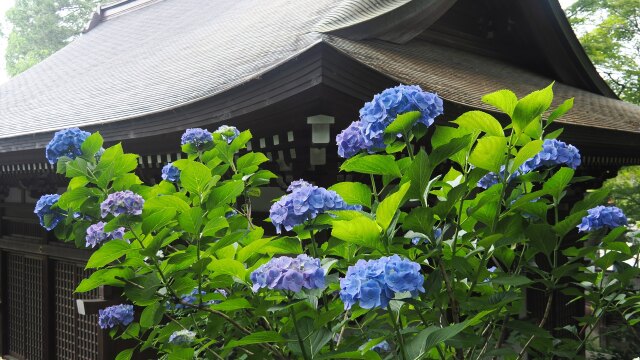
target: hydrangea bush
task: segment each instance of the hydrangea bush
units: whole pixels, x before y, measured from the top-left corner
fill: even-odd
[[[594,191],[579,202],[566,197],[571,184],[586,179],[574,176],[581,163],[579,149],[556,139],[562,131],[546,132],[550,125],[573,107],[571,98],[552,109],[552,85],[519,99],[508,89],[486,95],[482,100],[495,108],[502,121],[485,111],[467,111],[449,124],[434,125],[436,118],[445,112],[441,98],[416,86],[400,86],[385,90],[363,106],[359,118],[336,136],[337,154],[346,159],[339,168],[355,180],[323,188],[304,180],[293,181],[282,198],[274,200],[266,223],[253,217],[251,201],[276,175],[260,167],[269,159],[261,153],[245,151],[252,134],[226,125],[216,130],[188,129],[179,141],[187,157],[166,165],[158,175],[164,180],[153,186],[144,185],[135,173],[138,155],[125,153],[119,143],[104,150],[101,136],[74,129],[58,132],[47,148],[47,157],[56,161],[58,172],[70,178],[68,189],[63,195],[44,195],[35,208],[43,226],[62,239],[95,249],[86,266],[96,271],[75,289],[81,293],[103,286],[122,288],[123,304],[100,310],[100,325],[116,338],[135,339],[137,345],[118,354],[118,359],[129,359],[136,352],[152,349],[162,359],[468,359],[579,358],[601,317],[613,311],[635,325],[640,296],[629,286],[639,269],[626,263],[638,255],[639,245],[625,242],[626,220],[619,208],[598,206],[608,198],[605,191]],[[549,328],[551,308],[564,306],[557,297],[562,293],[573,301],[585,300],[593,310],[590,315],[576,319],[576,324],[559,329]],[[535,291],[545,295],[543,314],[526,313],[526,294]],[[261,225],[267,226],[276,236],[267,236]]]

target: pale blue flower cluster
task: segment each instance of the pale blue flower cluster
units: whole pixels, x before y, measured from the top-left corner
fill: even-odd
[[[161,175],[162,179],[168,181],[173,182],[175,183],[179,181],[180,177],[180,170],[171,163],[169,163],[162,168],[162,172]]]
[[[54,136],[45,148],[46,157],[51,164],[56,164],[59,158],[65,156],[74,159],[78,156],[82,155],[81,146],[82,144],[91,134],[78,128],[70,128],[56,132]]]
[[[115,327],[119,325],[126,326],[133,322],[134,318],[134,310],[133,305],[120,304],[108,307],[104,309],[99,309],[99,316],[98,321],[100,328],[107,329]]]
[[[321,265],[320,260],[315,258],[310,257],[305,254],[301,254],[294,258],[285,256],[273,258],[267,263],[262,265],[250,274],[250,279],[253,284],[252,288],[254,292],[266,287],[270,289],[287,290],[294,292],[299,292],[303,289],[320,289],[325,287],[325,272]]]
[[[195,339],[196,334],[192,331],[185,329],[173,332],[170,336],[168,342],[171,344],[180,346],[183,345],[188,345],[192,343]]]
[[[434,123],[435,118],[443,113],[443,100],[435,94],[423,91],[418,85],[400,85],[395,87],[387,89],[380,93],[375,95],[372,101],[366,103],[359,111],[360,121],[355,122],[337,136],[338,152],[341,157],[348,158],[363,150],[374,152],[385,147],[383,136],[386,128],[398,115],[413,111],[419,111],[421,115],[417,122],[429,126]]]
[[[425,243],[428,239],[421,237],[413,237],[411,240],[411,241],[413,245],[417,245],[424,241]],[[437,239],[441,237],[442,235],[442,229],[440,228],[435,228],[433,232],[434,239]]]
[[[370,348],[371,351],[374,351],[381,354],[382,353],[386,353],[390,351],[391,349],[389,343],[385,340],[383,340]],[[367,344],[364,344],[357,349],[361,351],[365,348],[363,347]]]
[[[109,214],[116,216],[123,214],[130,215],[140,215],[142,211],[144,200],[140,195],[136,194],[129,190],[119,191],[108,195],[107,199],[100,204],[102,218],[105,218]]]
[[[43,195],[37,202],[35,207],[34,212],[38,216],[41,226],[45,228],[47,231],[51,231],[53,229],[57,226],[59,222],[63,220],[65,216],[65,212],[61,209],[58,208],[54,209],[50,208],[55,204],[56,204],[60,197],[60,195],[56,194],[49,194],[47,195]]]
[[[224,141],[225,140],[227,143],[231,143],[236,137],[240,135],[240,131],[235,127],[232,126],[222,125],[213,133],[220,134],[220,135]]]
[[[121,239],[124,237],[125,229],[123,226],[113,231],[109,232],[104,231],[105,222],[101,221],[88,227],[86,231],[86,239],[85,237],[87,247],[95,247],[103,242],[115,239]]]
[[[205,129],[197,128],[190,128],[192,129],[187,129],[181,138],[181,144],[183,145],[190,144],[197,149],[202,149],[208,144],[213,142],[213,138],[211,133]]]
[[[598,206],[588,210],[588,215],[582,218],[582,222],[578,227],[579,232],[588,232],[606,228],[612,229],[621,226],[627,225],[627,219],[622,210],[614,206]]]
[[[199,303],[202,298],[207,295],[207,291],[201,290],[198,296],[198,289],[194,288],[190,293],[182,296],[181,301],[191,305],[195,305]],[[210,300],[208,301],[202,301],[202,306],[208,305],[217,304],[221,302],[218,300]],[[175,304],[175,309],[185,309],[189,308],[187,305],[180,303]],[[224,289],[218,289],[213,292],[220,294],[224,297],[227,297],[227,293]],[[170,306],[167,307],[170,308]]]
[[[281,233],[281,227],[284,227],[287,231],[307,220],[314,219],[317,215],[330,210],[362,209],[360,206],[354,206],[346,204],[340,195],[334,191],[312,185],[302,179],[291,183],[287,190],[289,193],[281,198],[270,207],[270,216],[271,222],[275,225],[277,233]]]
[[[546,139],[543,144],[542,149],[539,153],[532,158],[526,161],[520,168],[522,173],[527,173],[540,167],[550,167],[558,165],[565,165],[575,170],[581,163],[581,157],[578,149],[574,146],[555,139]]]
[[[386,307],[391,299],[393,299],[396,293],[409,292],[413,296],[417,296],[418,292],[424,292],[423,284],[424,280],[419,264],[402,258],[397,255],[371,260],[360,260],[354,265],[349,267],[344,278],[340,278],[340,296],[346,309],[350,309],[355,304],[359,302],[360,307],[367,309],[379,307]]]

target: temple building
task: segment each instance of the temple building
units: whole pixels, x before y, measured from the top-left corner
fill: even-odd
[[[109,301],[109,289],[98,289],[90,293],[74,294],[74,288],[87,273],[83,267],[91,252],[60,242],[39,226],[32,207],[41,194],[60,192],[66,187],[65,181],[45,159],[44,148],[56,130],[72,127],[103,134],[108,146],[121,141],[126,151],[140,154],[139,178],[151,183],[159,179],[161,166],[180,157],[180,136],[186,128],[201,127],[213,130],[224,123],[254,132],[250,147],[268,154],[273,171],[283,176],[267,188],[265,207],[291,179],[309,178],[325,186],[346,176],[338,172],[335,136],[358,116],[358,109],[377,92],[400,83],[416,84],[443,97],[445,114],[436,120],[443,125],[469,109],[493,110],[480,100],[484,94],[507,88],[521,96],[554,82],[555,106],[573,96],[576,106],[555,125],[565,129],[561,139],[580,148],[583,162],[578,173],[601,179],[612,176],[621,166],[640,164],[640,107],[620,101],[597,73],[574,34],[557,0],[267,0],[126,0],[97,8],[84,33],[72,43],[37,65],[0,86],[0,355],[21,359],[111,359],[116,355],[89,306],[81,316],[75,300]],[[558,325],[570,321],[571,311],[556,308],[552,323]],[[528,305],[532,312],[537,311],[534,303]]]

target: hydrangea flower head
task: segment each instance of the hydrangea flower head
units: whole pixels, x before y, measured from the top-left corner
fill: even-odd
[[[221,135],[222,139],[226,141],[227,143],[231,143],[236,137],[240,135],[240,131],[235,127],[232,126],[222,125],[217,130],[213,132]]]
[[[102,202],[100,206],[101,210],[101,215],[104,219],[109,214],[116,216],[123,214],[130,215],[140,215],[142,211],[144,200],[140,195],[136,194],[128,190],[123,191],[119,191],[108,195],[107,199]]]
[[[622,210],[614,206],[598,206],[588,210],[588,215],[582,218],[582,222],[578,227],[579,232],[588,232],[606,228],[612,229],[621,226],[627,225],[627,219]]]
[[[184,329],[182,330],[173,332],[170,336],[168,342],[171,344],[180,346],[181,345],[188,345],[192,343],[195,339],[196,334],[192,331]]]
[[[169,163],[162,168],[162,172],[161,176],[163,180],[169,181],[175,183],[179,181],[180,179],[180,170],[171,163]]]
[[[581,163],[581,157],[578,149],[574,146],[555,139],[546,139],[543,143],[541,151],[522,165],[521,168],[526,170],[526,172],[534,170],[540,167],[552,167],[558,165],[565,165],[575,170]]]
[[[336,136],[336,142],[338,146],[338,155],[343,158],[350,158],[352,157],[361,151],[367,149],[366,142],[364,135],[361,121],[354,121],[349,126]]]
[[[198,289],[194,288],[190,293],[185,295],[181,296],[181,301],[191,305],[195,305],[199,303],[201,298],[207,295],[207,292],[203,290],[200,291],[198,296]],[[202,306],[217,304],[221,302],[218,300],[211,300],[207,301],[202,301]],[[175,309],[185,309],[189,308],[187,305],[180,303],[175,304]],[[220,294],[225,297],[227,296],[226,291],[220,289],[213,292]]]
[[[384,131],[389,124],[399,115],[407,112],[416,111],[420,111],[421,115],[417,122],[428,126],[432,125],[436,117],[443,113],[443,100],[435,94],[423,91],[418,85],[400,85],[385,90],[380,93],[375,95],[372,101],[366,103],[360,110],[360,126],[367,149],[371,152],[384,147],[383,136]]]
[[[202,149],[208,144],[213,142],[213,138],[211,133],[205,129],[197,128],[190,128],[192,129],[187,129],[181,138],[181,144],[183,145],[190,144],[197,149]]]
[[[413,237],[411,240],[411,241],[413,245],[417,245],[424,241],[428,241],[429,240],[419,236],[417,237]],[[433,233],[434,239],[437,239],[441,237],[442,233],[442,229],[440,228],[435,228]]]
[[[40,221],[40,225],[48,231],[50,231],[56,227],[60,221],[64,219],[65,213],[63,210],[58,208],[54,209],[50,208],[55,204],[56,204],[60,197],[60,195],[56,194],[49,194],[47,195],[43,195],[37,202],[35,207],[34,212],[38,217]],[[46,224],[45,219],[49,220],[48,221],[48,225]]]
[[[303,288],[308,289],[317,289],[325,287],[325,272],[320,263],[319,259],[312,258],[302,253],[295,258],[285,256],[273,258],[267,263],[262,265],[250,274],[250,278],[253,283],[252,288],[254,292],[266,287],[270,289],[285,290],[296,292],[300,292]]]
[[[281,233],[281,227],[284,227],[287,231],[307,220],[313,219],[319,214],[332,210],[360,209],[360,206],[354,206],[346,204],[340,195],[334,191],[312,185],[302,179],[291,183],[288,189],[289,193],[281,198],[270,207],[270,216],[271,222],[275,225],[277,233]]]
[[[385,340],[384,340],[380,342],[371,347],[370,350],[379,353],[386,353],[390,351],[391,349],[389,343]],[[364,349],[365,344],[364,344],[357,349],[360,350],[360,351]]]
[[[82,143],[91,135],[89,132],[83,131],[78,128],[70,128],[62,130],[55,133],[53,138],[48,144],[45,149],[46,157],[50,164],[55,164],[60,157],[66,156],[72,159],[74,159],[82,154],[81,147]]]
[[[423,284],[424,278],[420,272],[420,264],[402,258],[397,255],[371,260],[360,260],[354,265],[349,267],[344,278],[340,278],[340,296],[345,305],[345,309],[349,309],[358,302],[362,308],[369,309],[380,307],[386,307],[397,292],[409,292],[413,296],[417,296],[418,292],[424,292]]]
[[[88,227],[86,231],[86,246],[92,248],[106,241],[116,239],[122,239],[124,235],[125,229],[123,226],[113,231],[109,232],[104,231],[105,222],[101,221]]]
[[[99,317],[98,321],[100,328],[105,329],[113,328],[119,325],[125,326],[130,324],[134,319],[134,312],[133,305],[120,304],[108,307],[104,309],[99,309]]]

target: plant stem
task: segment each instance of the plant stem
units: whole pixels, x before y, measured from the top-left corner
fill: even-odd
[[[289,306],[289,308],[294,327],[298,340],[299,345],[304,359],[307,360],[311,360],[311,359],[308,354],[306,348],[304,344],[304,341],[300,333],[297,323],[296,314],[294,308],[294,306]]]
[[[401,358],[405,360],[408,360],[408,355],[407,357],[404,342],[404,340],[399,328],[398,323],[397,325],[396,319],[390,306],[390,304],[387,304],[387,308],[390,319],[393,327],[397,335],[398,341],[400,348]]]
[[[552,304],[554,296],[552,295],[554,295],[553,291],[552,291],[548,299],[543,317],[540,322],[538,326],[539,328],[543,328],[543,327],[546,323],[551,312]],[[534,339],[536,335],[532,335],[525,344],[519,354],[516,360],[518,360],[522,359],[531,343]]]

